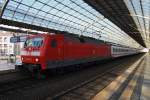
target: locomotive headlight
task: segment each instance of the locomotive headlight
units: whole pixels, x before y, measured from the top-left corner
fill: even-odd
[[[37,62],[40,60],[37,58],[34,60]]]
[[[23,57],[21,59],[23,62]]]

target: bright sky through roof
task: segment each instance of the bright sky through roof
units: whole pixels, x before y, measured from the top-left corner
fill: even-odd
[[[87,4],[82,0],[9,0],[9,1],[3,14],[2,18],[17,21],[35,25],[58,30],[63,31],[67,31],[76,34],[84,35],[92,37],[106,41],[117,43],[129,46],[138,47],[140,45],[136,42],[117,26],[108,20],[102,15]]]
[[[150,41],[150,0],[124,0],[124,1],[126,4],[131,14],[131,15],[133,18],[138,28],[137,31],[138,29],[141,33],[143,39],[147,41]],[[148,43],[149,45],[149,42]]]

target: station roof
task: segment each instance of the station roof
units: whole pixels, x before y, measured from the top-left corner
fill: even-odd
[[[103,15],[114,23],[123,30],[130,36],[140,43],[141,45],[145,46],[145,44],[142,35],[141,36],[142,32],[138,30],[140,29],[141,31],[141,26],[139,29],[138,25],[145,25],[142,27],[149,29],[147,30],[148,32],[150,28],[148,24],[150,24],[149,20],[146,21],[146,20],[142,18],[143,20],[143,22],[139,20],[142,20],[138,18],[135,21],[131,13],[132,12],[136,13],[133,15],[137,15],[137,13],[141,13],[138,15],[145,16],[149,16],[150,14],[150,1],[146,0],[83,0],[93,7],[98,11],[103,14]],[[136,5],[140,4],[139,5],[139,6]],[[146,23],[147,21],[147,25]],[[134,11],[131,11],[132,10]],[[145,30],[146,32],[146,29]]]
[[[0,11],[1,17],[1,23],[3,24],[21,27],[47,31],[53,31],[57,30],[62,31],[66,31],[72,33],[84,35],[92,35],[93,37],[93,33],[97,35],[101,34],[102,33],[110,33],[117,37],[116,40],[119,41],[124,37],[127,38],[122,34],[126,33],[128,34],[143,46],[145,46],[145,44],[139,31],[137,30],[138,28],[136,24],[131,16],[129,11],[123,0],[71,0],[2,0],[0,3],[1,13]],[[105,19],[108,18],[109,20]],[[109,22],[112,21],[113,23]],[[117,25],[118,27],[114,26]],[[124,32],[122,32],[123,29]]]

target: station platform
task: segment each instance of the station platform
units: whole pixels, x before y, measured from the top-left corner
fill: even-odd
[[[129,68],[123,73],[119,76],[107,86],[101,91],[95,95],[92,99],[93,100],[150,100],[150,54],[148,53],[147,53],[136,62]]]
[[[0,73],[7,70],[15,69],[15,63],[11,63],[6,60],[0,60]]]

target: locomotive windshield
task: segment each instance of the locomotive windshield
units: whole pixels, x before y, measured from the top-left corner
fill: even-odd
[[[27,39],[24,46],[27,47],[29,46],[38,47],[42,46],[43,42],[43,38],[39,37],[37,38],[35,38]]]

